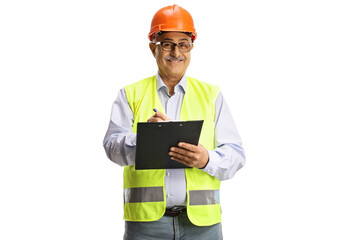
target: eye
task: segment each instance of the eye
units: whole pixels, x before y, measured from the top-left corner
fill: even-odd
[[[162,47],[165,49],[172,49],[172,45],[174,45],[170,42],[162,42]]]
[[[187,42],[180,42],[178,45],[181,50],[186,51],[187,51],[191,48],[191,44]]]

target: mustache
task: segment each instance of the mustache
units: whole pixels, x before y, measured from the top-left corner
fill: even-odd
[[[184,61],[185,59],[186,58],[179,56],[181,57],[174,57],[170,55],[168,56],[167,57],[166,55],[165,60],[170,61]]]

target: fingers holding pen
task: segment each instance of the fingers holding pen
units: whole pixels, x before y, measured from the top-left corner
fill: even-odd
[[[157,111],[153,116],[156,118],[158,118],[162,120],[163,121],[167,121],[171,119],[168,117],[163,113],[159,111]]]
[[[168,121],[171,119],[168,117],[163,113],[155,109],[153,109],[155,113],[155,114],[148,119],[147,122],[155,122],[164,121]]]

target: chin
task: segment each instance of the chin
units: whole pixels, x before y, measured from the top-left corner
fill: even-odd
[[[178,75],[184,72],[182,69],[180,70],[181,69],[171,68],[170,69],[166,69],[166,71],[163,71],[170,75]]]
[[[174,76],[181,76],[181,78],[184,74],[184,72],[180,71],[182,72],[169,72],[168,71],[169,75]]]

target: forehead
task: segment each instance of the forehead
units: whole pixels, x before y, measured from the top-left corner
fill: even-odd
[[[186,34],[182,32],[166,32],[157,37],[157,40],[160,41],[166,40],[173,41],[191,41],[191,38]]]

